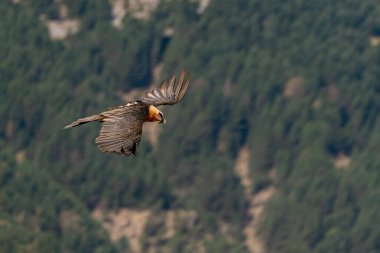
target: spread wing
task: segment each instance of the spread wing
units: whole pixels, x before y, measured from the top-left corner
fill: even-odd
[[[113,152],[119,154],[130,155],[131,153],[136,154],[136,150],[139,143],[140,143],[142,131],[142,126],[147,113],[146,105],[138,105],[128,105],[117,108],[111,109],[100,114],[104,116],[103,123],[99,136],[96,139],[96,143],[100,151],[105,152]]]
[[[172,105],[177,103],[181,101],[185,94],[189,85],[190,79],[190,74],[184,69],[181,74],[180,78],[177,83],[175,76],[161,83],[160,87],[146,93],[145,97],[141,99],[144,102],[155,106],[164,105]]]

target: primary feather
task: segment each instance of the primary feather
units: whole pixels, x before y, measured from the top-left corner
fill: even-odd
[[[164,105],[172,105],[177,103],[181,101],[185,94],[188,88],[190,80],[190,74],[184,69],[181,74],[180,78],[178,82],[176,82],[176,78],[175,76],[161,83],[160,87],[152,90],[152,91],[147,92],[144,98],[142,98],[142,101],[150,104],[155,106]]]

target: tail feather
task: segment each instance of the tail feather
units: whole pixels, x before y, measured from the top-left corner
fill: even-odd
[[[94,115],[79,119],[64,127],[64,129],[75,127],[79,125],[94,121],[102,121],[104,118],[105,117],[100,114],[96,115]]]

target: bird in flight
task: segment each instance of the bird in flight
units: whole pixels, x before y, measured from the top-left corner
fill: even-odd
[[[165,123],[166,121],[162,112],[156,107],[162,105],[172,105],[181,101],[185,94],[189,85],[190,79],[190,75],[184,68],[178,81],[174,75],[169,79],[161,83],[159,87],[146,93],[144,97],[140,100],[133,101],[121,106],[110,108],[103,112],[98,114],[79,119],[64,127],[65,128],[70,128],[93,121],[102,122],[103,124],[99,135],[95,141],[98,147],[101,152],[112,152],[120,155],[122,154],[128,156],[132,154],[136,155],[136,149],[140,142],[142,133],[142,125],[146,122],[154,122]]]

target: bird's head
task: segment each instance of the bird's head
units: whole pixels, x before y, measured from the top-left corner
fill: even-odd
[[[157,121],[161,124],[162,123],[166,124],[166,119],[164,117],[163,113],[154,106],[152,105],[150,105],[149,110],[149,112],[147,120],[148,121],[152,122]]]

